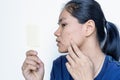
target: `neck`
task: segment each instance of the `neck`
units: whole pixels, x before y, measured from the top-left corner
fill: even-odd
[[[95,74],[95,78],[98,74],[100,71],[101,70],[102,66],[103,65],[104,59],[105,58],[105,54],[102,51],[99,45],[99,43],[97,42],[97,40],[96,41],[95,40],[94,41],[93,40],[92,41],[87,41],[87,43],[86,43],[87,45],[85,45],[82,48],[79,49],[84,53],[92,62],[94,66],[94,74]],[[93,42],[92,42],[93,41]]]

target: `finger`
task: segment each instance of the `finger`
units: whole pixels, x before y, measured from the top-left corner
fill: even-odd
[[[66,57],[68,61],[68,62],[70,65],[74,65],[75,64],[74,60],[69,56],[71,55],[67,55]]]
[[[38,53],[36,52],[38,51],[30,50],[26,52],[26,56],[37,56]]]
[[[71,46],[68,48],[68,52],[71,58],[75,61],[76,58],[77,60],[77,57],[73,50]]]
[[[23,64],[21,68],[23,72],[27,67],[29,65],[30,65],[34,66],[38,68],[40,67],[40,64],[39,64],[32,60],[26,59]]]
[[[71,67],[69,63],[67,61],[66,64],[66,68],[69,70],[71,70]]]
[[[32,65],[38,68],[40,67],[39,64],[32,60],[28,60],[28,59],[24,62],[28,65]]]
[[[83,58],[81,57],[85,57],[85,56],[80,50],[76,44],[72,41],[71,40],[71,45],[73,49],[77,56]]]
[[[38,68],[32,65],[27,65],[27,66],[24,70],[25,74],[27,72],[33,71],[37,71],[38,69]]]
[[[25,62],[25,60],[21,68],[22,70],[23,71],[24,71],[27,65]]]
[[[67,61],[66,66],[66,67],[69,73],[71,74],[72,73],[72,69],[69,63]]]
[[[29,56],[25,59],[27,60],[27,59],[35,62],[39,64],[42,62],[39,58],[40,57],[34,56]]]

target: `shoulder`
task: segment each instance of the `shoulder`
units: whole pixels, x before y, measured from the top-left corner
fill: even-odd
[[[51,74],[51,80],[64,80],[68,80],[70,76],[68,71],[67,71],[65,63],[67,62],[66,55],[62,55],[64,56],[61,56],[54,60],[53,63]],[[53,78],[54,78],[55,79],[53,79]]]
[[[110,76],[114,76],[112,77],[117,80],[120,79],[120,62],[115,60],[116,59],[111,58],[113,57],[108,56],[108,61],[107,72]]]
[[[110,56],[106,56],[108,57],[108,65],[114,69],[116,69],[120,70],[120,62],[118,61],[117,61],[111,57]]]
[[[67,62],[65,54],[64,56],[61,56],[54,60],[53,63],[51,74],[52,75],[54,75],[54,79],[57,75],[57,79],[59,77],[61,79],[62,72],[65,70],[65,63]],[[58,72],[59,72],[59,73],[58,74]],[[57,74],[56,75],[56,73],[57,73]]]
[[[53,63],[55,65],[61,65],[59,64],[64,63],[68,60],[66,60],[66,55],[63,55],[59,57],[54,60]]]
[[[117,61],[110,56],[106,55],[106,58],[105,58],[103,66],[99,74],[95,79],[96,80],[120,80],[120,62],[118,61]]]

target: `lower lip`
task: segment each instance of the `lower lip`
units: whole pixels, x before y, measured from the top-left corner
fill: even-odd
[[[61,44],[58,42],[57,45],[58,46]]]

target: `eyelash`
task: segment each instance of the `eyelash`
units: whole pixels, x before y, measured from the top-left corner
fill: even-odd
[[[62,27],[64,27],[68,24],[61,24]]]

